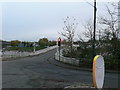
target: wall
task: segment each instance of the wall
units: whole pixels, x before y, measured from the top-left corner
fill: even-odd
[[[71,64],[71,65],[79,66],[79,60],[76,60],[75,58],[68,58],[68,57],[64,57],[64,56],[62,56],[62,53],[60,54],[60,60],[59,60],[59,52],[58,51],[55,53],[55,58],[56,60],[64,63]],[[62,52],[62,51],[61,52]]]

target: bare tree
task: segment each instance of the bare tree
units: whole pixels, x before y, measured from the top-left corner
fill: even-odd
[[[101,41],[102,35],[103,31],[102,33],[102,27],[101,29],[98,25],[96,33],[97,35],[95,36],[97,36],[99,41]]]
[[[71,18],[67,16],[64,21],[64,23],[63,32],[60,32],[60,34],[66,38],[68,47],[69,47],[71,53],[72,53],[73,47],[73,41],[75,34],[75,30],[77,27],[78,23],[76,23],[76,19],[73,17]]]
[[[104,31],[103,32],[103,37],[106,43],[104,43],[104,47],[107,48],[106,52],[109,52],[109,55],[116,57],[120,55],[118,55],[119,51],[119,38],[120,30],[118,26],[118,4],[114,3],[108,3],[110,4],[106,5],[106,15],[104,17],[100,17],[99,19],[99,23],[101,24]],[[110,47],[112,49],[109,50]],[[108,54],[106,55],[107,57],[108,55]]]
[[[104,17],[100,17],[100,21],[99,19],[100,22],[98,23],[102,24],[106,25],[105,31],[107,28],[108,31],[105,32],[109,32],[110,33],[112,38],[115,39],[113,38],[118,38],[119,33],[120,35],[120,30],[118,28],[118,11],[117,13],[118,10],[117,5],[113,3],[109,5],[112,6],[112,11],[106,4],[107,14],[109,14],[105,17],[104,15]]]
[[[91,19],[90,19],[86,22],[87,23],[83,25],[85,29],[85,32],[83,33],[85,37],[87,37],[91,42],[93,39],[93,29],[94,31],[93,23]]]

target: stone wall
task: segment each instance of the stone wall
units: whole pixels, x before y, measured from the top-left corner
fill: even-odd
[[[79,66],[79,60],[77,60],[74,58],[70,58],[62,56],[62,52],[61,54],[62,50],[60,53],[60,61],[59,58],[59,53],[58,50],[55,54],[55,59],[58,61],[69,64],[77,66]]]

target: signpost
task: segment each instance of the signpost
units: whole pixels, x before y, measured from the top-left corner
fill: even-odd
[[[100,55],[98,55],[94,57],[93,64],[93,77],[94,87],[100,89],[103,87],[104,79],[104,71],[105,73],[104,66],[104,60],[102,56]]]
[[[58,40],[59,52],[59,62],[60,60],[60,55],[61,43],[61,38],[59,36]]]
[[[32,52],[35,52],[35,48],[36,44],[35,41],[33,45],[34,47],[34,51]]]

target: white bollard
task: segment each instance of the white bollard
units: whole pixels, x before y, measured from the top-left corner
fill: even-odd
[[[100,89],[104,88],[103,87],[104,81],[104,75],[105,71],[104,66],[104,60],[102,56],[101,55],[97,55],[97,57],[96,55],[93,61],[93,70],[92,74],[93,72],[93,77],[94,87]]]

